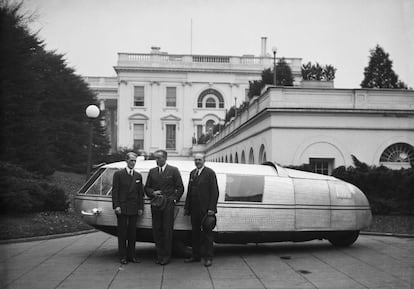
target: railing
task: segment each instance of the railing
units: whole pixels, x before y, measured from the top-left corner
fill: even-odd
[[[120,66],[124,65],[129,66],[141,64],[146,66],[150,63],[197,63],[204,64],[208,63],[217,64],[224,64],[239,65],[257,67],[268,67],[273,65],[273,57],[268,56],[264,57],[256,57],[252,55],[234,56],[212,55],[183,55],[177,54],[155,53],[146,54],[138,53],[118,53],[118,65]],[[300,69],[301,63],[301,58],[285,58],[285,60],[291,67],[293,71]]]

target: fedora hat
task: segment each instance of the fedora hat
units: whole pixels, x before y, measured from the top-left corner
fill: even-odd
[[[166,208],[167,202],[167,198],[163,195],[157,195],[159,196],[155,196],[151,201],[151,208],[154,210],[158,211],[162,211]]]
[[[211,231],[215,228],[217,221],[216,217],[214,214],[210,215],[206,214],[203,218],[201,222],[201,230],[204,231]]]

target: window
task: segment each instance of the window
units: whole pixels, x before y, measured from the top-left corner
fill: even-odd
[[[251,148],[249,154],[249,164],[254,164],[254,155],[253,148]]]
[[[241,156],[241,163],[244,164],[246,163],[245,154],[244,150],[243,149]]]
[[[174,124],[166,124],[166,149],[176,149],[176,125]]]
[[[144,86],[134,86],[134,106],[144,106],[144,98],[145,94],[144,93]]]
[[[216,102],[214,98],[213,97],[209,97],[206,101],[206,108],[216,108]]]
[[[225,201],[233,202],[237,201],[242,202],[261,202],[263,198],[264,184],[264,176],[258,176],[234,175],[228,174],[226,180]]]
[[[201,125],[197,125],[197,140],[200,138],[203,133],[203,126]]]
[[[334,159],[314,158],[310,158],[309,161],[310,165],[312,168],[313,172],[325,175],[330,175],[333,169],[333,163]]]
[[[235,156],[235,163],[236,163],[240,162],[238,160],[238,154],[236,151]]]
[[[169,107],[176,107],[176,87],[167,87],[166,94],[166,106]]]
[[[259,164],[261,164],[267,161],[266,157],[266,153],[264,145],[262,144],[260,148],[259,155]]]
[[[137,150],[144,149],[144,124],[134,124],[133,141],[134,141],[133,146],[134,150]]]
[[[396,162],[405,163],[409,164],[414,161],[414,150],[412,146],[406,143],[395,143],[385,149],[380,158],[380,163],[387,162]]]
[[[207,89],[200,94],[197,101],[197,106],[198,108],[202,108],[204,99],[206,99],[205,106],[207,108],[224,108],[224,99],[221,93],[218,91],[214,89]],[[217,104],[217,100],[218,102],[218,107]]]
[[[206,123],[206,134],[213,134],[214,124],[214,120],[208,120]]]

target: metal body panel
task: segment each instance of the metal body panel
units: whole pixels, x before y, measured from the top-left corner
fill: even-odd
[[[237,240],[237,234],[247,236],[245,240],[253,240],[260,242],[283,240],[293,240],[298,236],[302,236],[300,240],[308,239],[303,236],[324,236],[331,232],[357,231],[369,225],[372,217],[368,201],[363,193],[359,189],[352,185],[332,177],[285,169],[278,166],[229,164],[219,163],[206,163],[206,166],[211,167],[216,173],[220,192],[218,204],[217,223],[215,230],[218,240]],[[103,166],[98,177],[92,177],[85,187],[81,189],[75,200],[75,206],[77,211],[87,223],[98,228],[105,228],[105,231],[116,232],[109,228],[117,228],[116,216],[112,208],[111,189],[113,172],[126,166],[125,162],[120,162]],[[195,168],[192,161],[172,161],[168,164],[179,167],[185,189],[182,199],[177,203],[175,217],[174,230],[187,239],[191,230],[190,218],[184,215],[184,205],[190,171]],[[137,223],[137,230],[152,230],[152,223],[150,203],[146,198],[143,216],[139,217]],[[156,166],[155,161],[137,161],[135,170],[142,174],[145,184],[149,169]],[[145,239],[149,238],[147,233]]]

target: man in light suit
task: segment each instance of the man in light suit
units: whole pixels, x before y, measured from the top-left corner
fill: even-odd
[[[166,198],[167,202],[165,209],[161,211],[152,209],[152,224],[154,241],[156,245],[157,255],[156,264],[165,265],[170,262],[172,245],[174,218],[175,203],[179,201],[184,191],[182,180],[179,170],[176,167],[166,164],[167,154],[166,150],[158,150],[153,154],[156,160],[157,166],[149,171],[145,187],[145,191],[148,197],[152,199],[161,195]]]
[[[202,225],[206,218],[206,216],[214,217],[217,212],[217,205],[219,193],[216,175],[214,171],[204,165],[205,161],[205,156],[201,154],[196,154],[194,159],[196,167],[190,174],[186,201],[185,204],[185,215],[191,216],[192,232],[192,257],[185,260],[186,263],[193,262],[199,262],[203,256],[204,260],[204,266],[208,267],[212,265],[213,253],[213,232],[211,227]]]
[[[113,208],[117,217],[118,233],[118,247],[121,264],[127,264],[129,260],[130,262],[139,263],[139,261],[135,256],[136,228],[137,218],[143,214],[143,195],[144,193],[141,174],[135,171],[134,168],[136,162],[137,156],[135,153],[131,152],[127,154],[126,160],[127,168],[116,171],[113,176],[112,193],[112,198]]]

